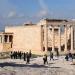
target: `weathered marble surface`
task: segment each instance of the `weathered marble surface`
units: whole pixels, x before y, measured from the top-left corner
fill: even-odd
[[[38,57],[40,58],[31,59],[31,60],[30,64],[27,65],[25,61],[17,59],[1,59],[0,62],[0,75],[75,75],[75,66],[70,64],[72,64],[71,60],[70,62],[69,60],[68,62],[64,60],[64,57],[60,57],[57,61],[56,57],[54,61],[49,61],[48,59],[49,64],[47,65],[43,65],[42,57]]]

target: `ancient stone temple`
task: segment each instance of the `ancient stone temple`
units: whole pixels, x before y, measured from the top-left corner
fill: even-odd
[[[60,53],[66,53],[67,51],[71,51],[73,54],[75,51],[75,21],[71,20],[55,19],[41,19],[43,20],[39,20],[41,21],[35,24],[31,24],[33,23],[26,24],[19,26],[6,26],[5,28],[5,32],[1,32],[0,35],[0,51],[23,51],[23,52],[25,51],[26,52],[30,50],[33,52],[31,53],[38,54],[42,54],[44,52],[51,51],[51,49],[54,53],[57,49]]]

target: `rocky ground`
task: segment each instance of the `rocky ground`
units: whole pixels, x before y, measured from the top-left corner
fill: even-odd
[[[42,57],[35,58],[31,59],[31,60],[30,64],[26,64],[25,60],[24,62],[22,58],[21,60],[19,59],[0,59],[0,75],[75,75],[75,65],[73,65],[71,61],[66,61],[64,58],[64,56],[62,56],[58,58],[54,57],[55,60],[54,61],[52,60],[50,61],[48,56],[48,64],[44,65],[43,66],[43,62]]]

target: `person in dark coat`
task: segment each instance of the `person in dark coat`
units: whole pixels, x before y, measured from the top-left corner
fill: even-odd
[[[15,53],[15,59],[17,59],[17,50]]]
[[[19,50],[17,53],[17,59],[19,59]]]
[[[24,51],[23,55],[24,57],[24,61],[26,61],[26,53]]]
[[[56,56],[59,57],[59,52],[60,51],[56,50]]]
[[[29,64],[30,60],[30,57],[28,51],[26,54],[26,64]]]
[[[67,53],[65,57],[65,58],[67,62],[69,58]]]
[[[15,54],[15,50],[13,53],[14,60],[16,58]]]
[[[50,51],[50,61],[51,59],[54,60],[53,57],[53,53],[54,52]]]
[[[21,50],[19,53],[19,57],[21,60],[22,55]]]
[[[11,50],[10,58],[11,56],[11,60],[13,58],[13,54]]]
[[[30,58],[31,58],[32,54],[30,49],[29,54]]]
[[[43,58],[44,64],[46,64],[47,63],[48,65],[47,57],[46,53]]]
[[[70,60],[73,61],[73,56],[71,52],[70,51],[68,55]]]

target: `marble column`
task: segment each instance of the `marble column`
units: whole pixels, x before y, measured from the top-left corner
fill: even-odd
[[[2,43],[2,35],[0,35],[0,43]]]
[[[2,35],[2,43],[4,43],[4,35]]]
[[[59,25],[59,53],[61,50],[61,29]]]
[[[9,43],[9,34],[7,38],[7,43]]]
[[[71,24],[71,51],[73,51],[73,26]]]
[[[67,25],[64,25],[65,29],[65,51],[67,51]]]
[[[49,50],[48,49],[48,34],[47,25],[45,25],[44,30],[44,39],[45,47],[45,51]]]
[[[52,50],[54,53],[54,27],[52,25]]]

